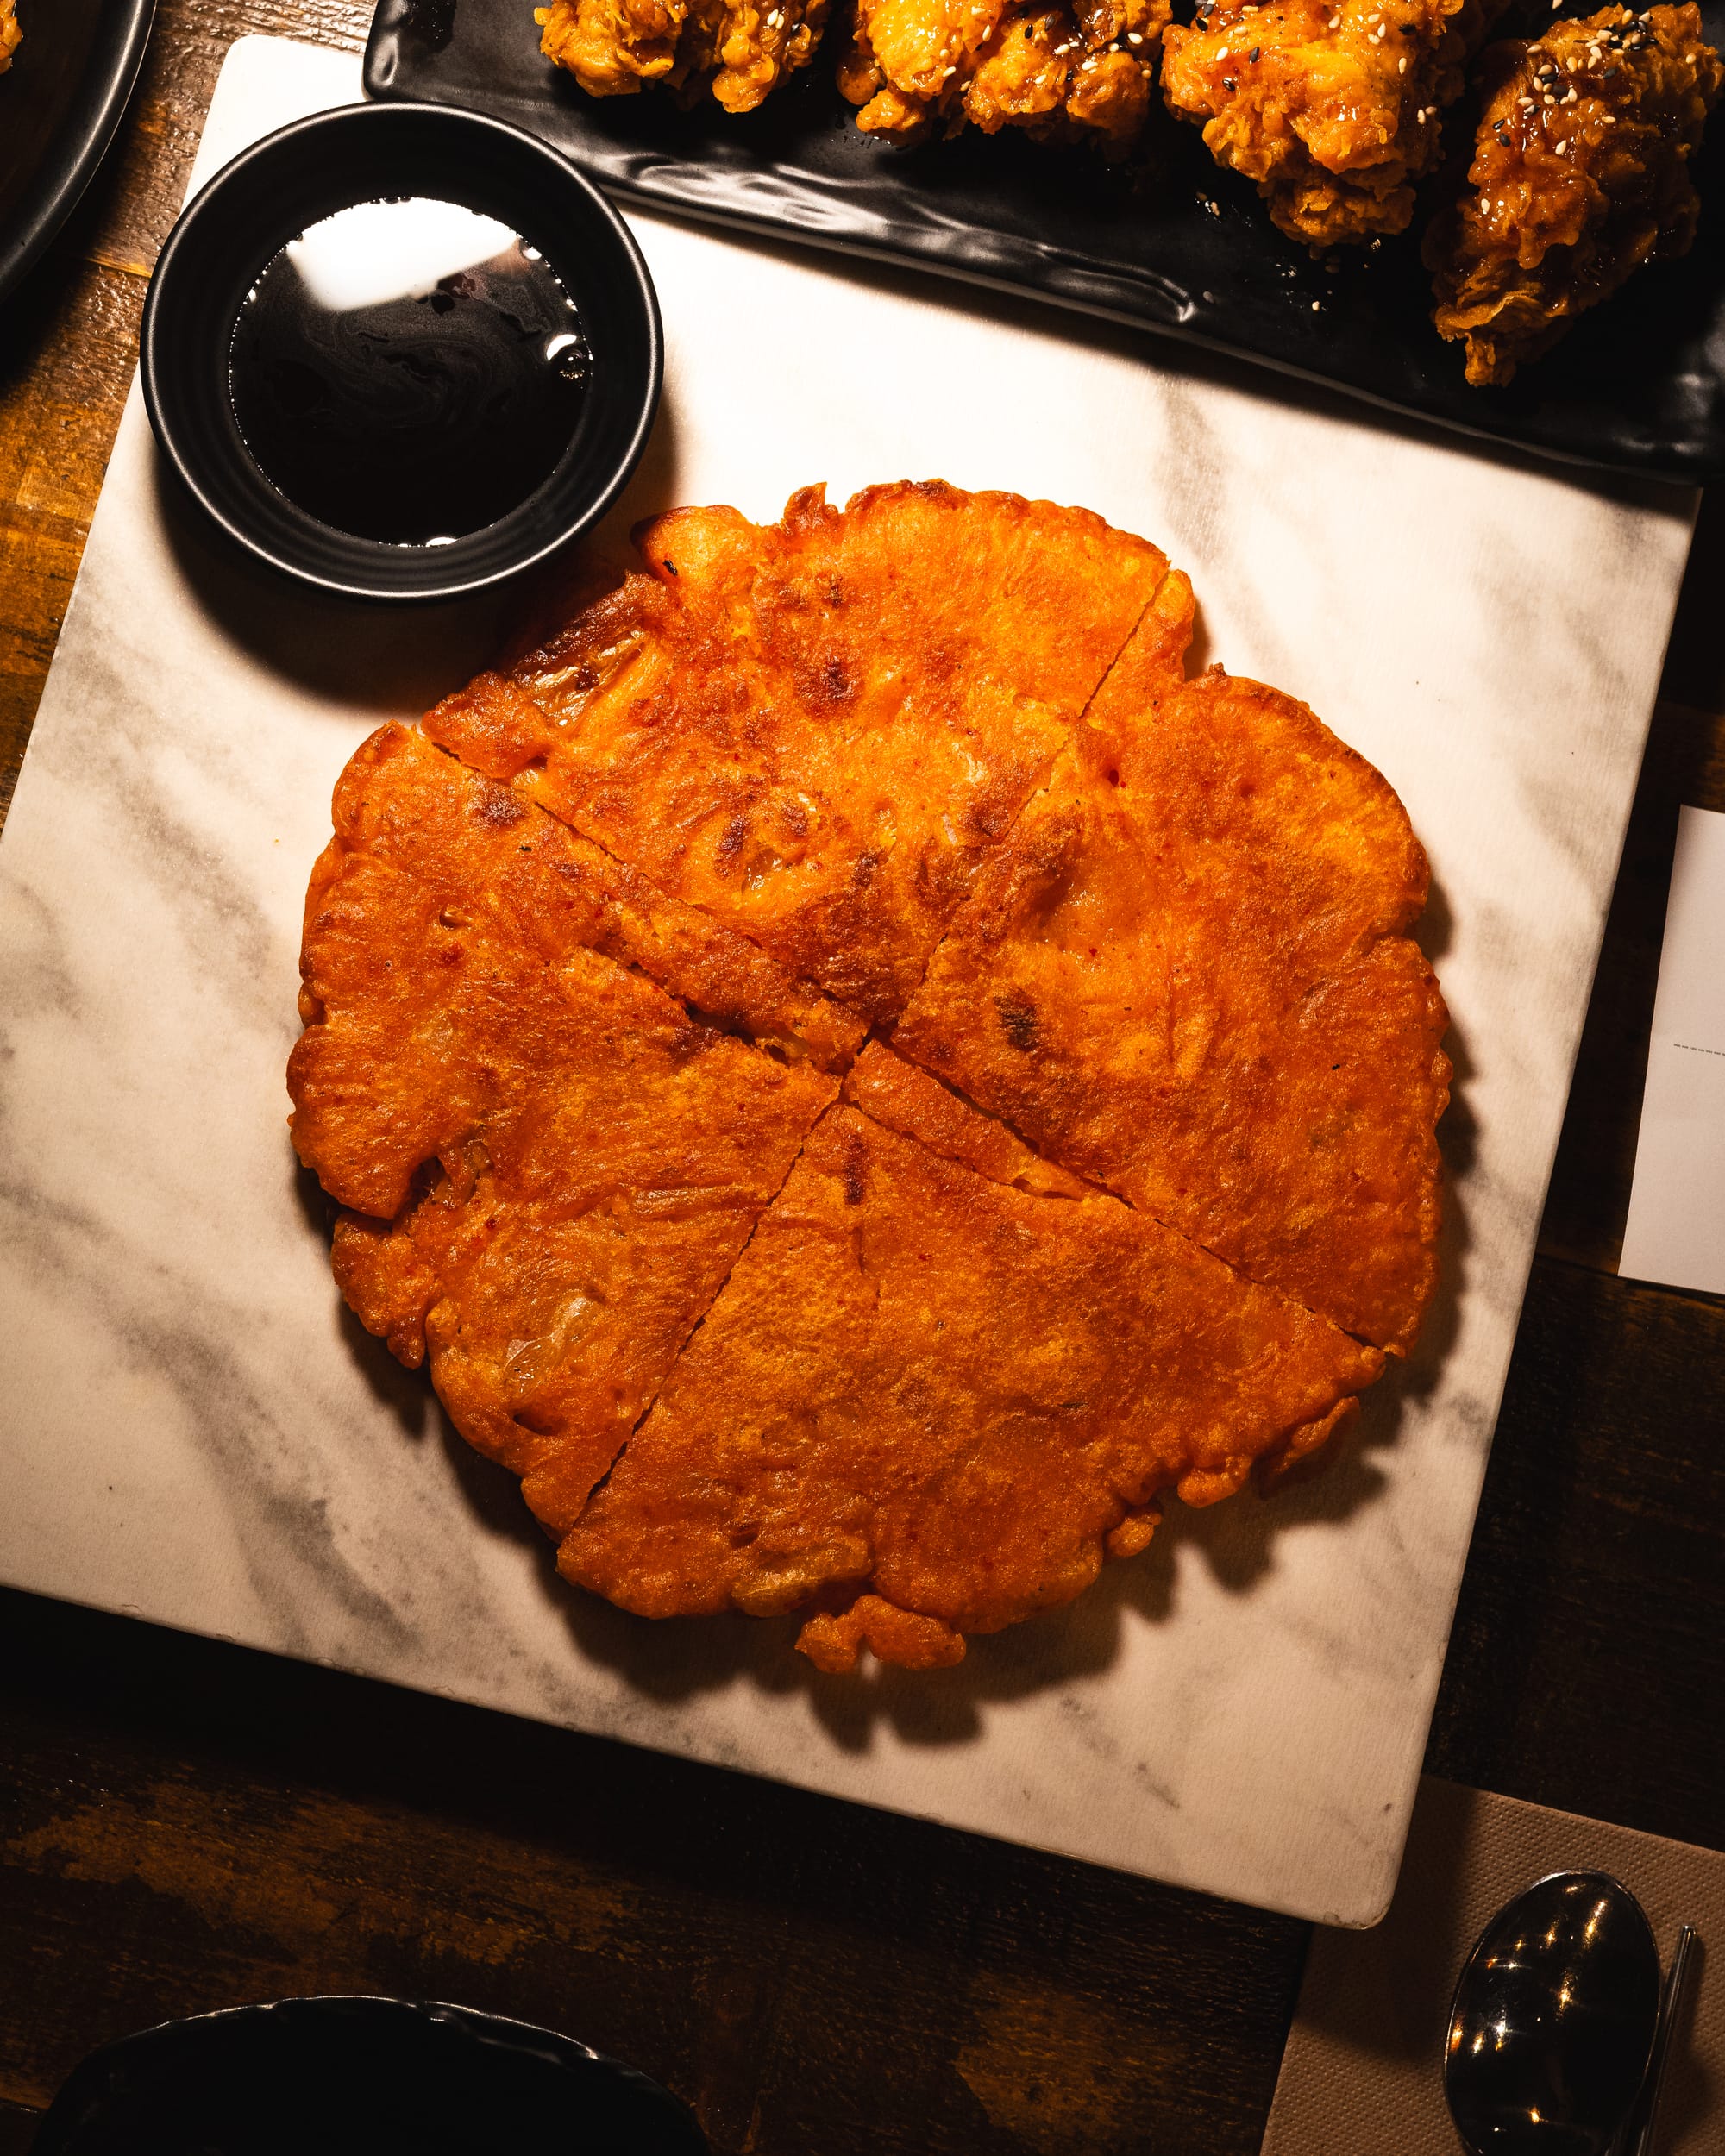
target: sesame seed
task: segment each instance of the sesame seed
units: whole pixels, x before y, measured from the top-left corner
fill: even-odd
[[[1251,49],[1248,56],[1250,64],[1257,64],[1259,60],[1261,48],[1256,47]]]
[[[1141,33],[1132,31],[1126,34],[1127,42],[1134,46],[1141,44],[1143,41]]]
[[[1311,303],[1311,310],[1316,312],[1320,310],[1320,303],[1315,300]]]
[[[1398,74],[1405,74],[1408,67],[1408,60],[1405,55],[1398,60]]]

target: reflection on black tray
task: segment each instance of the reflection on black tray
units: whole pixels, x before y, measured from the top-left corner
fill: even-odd
[[[1008,133],[906,151],[863,138],[832,83],[832,34],[810,68],[776,90],[759,111],[739,120],[709,101],[686,113],[661,94],[593,100],[540,57],[530,11],[518,0],[380,0],[367,49],[365,81],[371,95],[469,103],[536,129],[623,201],[677,210],[773,235],[937,269],[1192,339],[1466,430],[1571,459],[1698,482],[1725,471],[1725,203],[1713,200],[1712,177],[1725,163],[1711,141],[1696,168],[1703,203],[1700,235],[1689,258],[1640,272],[1625,295],[1584,317],[1557,352],[1503,391],[1467,388],[1459,351],[1436,337],[1415,232],[1326,271],[1276,233],[1251,186],[1214,166],[1195,128],[1157,114],[1146,163],[1136,172],[1111,170],[1088,151],[1049,149]],[[1725,0],[1703,0],[1708,37],[1725,44]]]

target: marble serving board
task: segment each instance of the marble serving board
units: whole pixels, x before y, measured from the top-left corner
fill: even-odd
[[[0,1576],[14,1584],[534,1716],[1339,1924],[1372,1923],[1389,1898],[1696,502],[1693,496],[1610,490],[1171,357],[1168,345],[989,298],[641,218],[668,335],[664,411],[614,530],[672,503],[724,501],[769,518],[795,486],[931,475],[1085,505],[1161,542],[1193,575],[1202,607],[1200,654],[1304,697],[1398,787],[1433,857],[1434,896],[1422,931],[1454,1014],[1443,1290],[1416,1357],[1382,1387],[1327,1477],[1281,1497],[1173,1515],[1151,1547],[1070,1608],[974,1645],[957,1671],[824,1678],[790,1651],[791,1626],[739,1620],[649,1625],[564,1587],[509,1480],[467,1452],[427,1391],[343,1315],[328,1274],[323,1204],[297,1170],[284,1130],[301,899],[342,761],[385,717],[411,715],[482,661],[499,625],[494,605],[395,617],[315,604],[225,558],[166,494],[141,404],[128,408],[0,854]],[[200,175],[276,124],[357,95],[357,62],[275,40],[235,47],[210,115]]]

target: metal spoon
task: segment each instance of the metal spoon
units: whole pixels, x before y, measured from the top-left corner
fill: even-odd
[[[1685,1922],[1680,1927],[1675,1952],[1665,1978],[1654,2049],[1635,2117],[1635,2130],[1626,2148],[1625,2156],[1653,2156],[1659,2103],[1675,2027],[1682,2009],[1686,1978],[1697,1934],[1693,1927]]]
[[[1493,1917],[1462,1970],[1453,2000],[1444,2066],[1445,2090],[1452,2118],[1471,2156],[1609,2156],[1630,2117],[1645,2080],[1659,2020],[1661,1971],[1651,1927],[1636,1898],[1617,1880],[1602,1872],[1562,1872],[1536,1883]]]

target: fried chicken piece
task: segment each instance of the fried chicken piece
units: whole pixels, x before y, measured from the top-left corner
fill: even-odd
[[[1202,2],[1191,28],[1171,26],[1164,34],[1162,84],[1170,109],[1202,125],[1204,141],[1217,161],[1254,181],[1280,230],[1318,252],[1405,230],[1413,215],[1415,182],[1440,161],[1441,114],[1462,94],[1465,66],[1503,0],[1245,0]]]
[[[16,17],[15,0],[0,0],[0,74],[7,71],[22,41],[22,32]]]
[[[599,940],[629,927],[565,889],[571,856],[561,829],[397,728],[363,747],[336,799],[340,829],[312,877],[303,954],[304,1031],[290,1059],[291,1130],[300,1157],[347,1212],[336,1225],[333,1259],[338,1286],[361,1320],[410,1368],[430,1357],[433,1382],[464,1438],[523,1477],[528,1502],[555,1532],[572,1523],[710,1302],[837,1084],[806,1062],[789,1064],[702,1024],[646,976],[577,941],[584,909],[599,913]],[[500,887],[486,846],[487,818],[523,870],[514,888]]]
[[[585,91],[599,97],[637,93],[645,84],[662,83],[687,104],[707,91],[730,112],[742,114],[756,109],[781,79],[806,66],[820,40],[828,0],[553,0],[553,5],[535,10],[545,56],[574,75]]]
[[[761,529],[731,509],[680,510],[637,534],[646,566],[511,671],[515,716],[505,724],[457,698],[426,716],[431,736],[642,872],[656,887],[754,940],[787,971],[872,1024],[896,1017],[982,860],[1041,781],[1107,669],[1149,610],[1174,669],[1190,630],[1191,593],[1159,550],[1091,515],[1002,494],[967,495],[937,482],[868,489],[839,511],[814,487],[794,497],[780,525]]]
[[[1437,1045],[1448,1022],[1429,967],[1406,932],[1425,904],[1427,866],[1399,802],[1383,778],[1290,697],[1214,671],[1175,689],[1126,657],[1099,695],[1072,749],[975,886],[893,1037],[894,1044],[1062,1164],[1108,1187],[1237,1267],[1381,1347],[1405,1352],[1435,1288],[1440,1168],[1433,1129],[1447,1099],[1448,1062]]]
[[[1444,339],[1465,341],[1468,383],[1507,385],[1520,367],[1549,352],[1578,315],[1611,296],[1645,260],[1683,256],[1693,242],[1700,204],[1689,167],[1725,78],[1718,55],[1704,41],[1697,5],[1655,6],[1637,16],[1620,6],[1555,24],[1537,41],[1507,41],[1486,54],[1488,92],[1465,197],[1427,231],[1424,259],[1434,274],[1435,324]]]
[[[1147,1542],[1163,1491],[1208,1504],[1237,1489],[1254,1457],[1327,1423],[1380,1373],[1383,1357],[1110,1197],[1056,1197],[1001,1182],[841,1104],[825,1116],[662,1395],[561,1547],[564,1575],[643,1614],[781,1614],[817,1603],[800,1645],[825,1670],[848,1668],[865,1641],[880,1658],[923,1668],[958,1659],[963,1633],[991,1632],[1076,1597],[1094,1580],[1106,1553],[1127,1554]]]
[[[957,133],[968,122],[990,135],[1013,125],[1045,141],[1093,141],[1111,160],[1125,156],[1137,142],[1151,110],[1157,51],[1171,12],[1171,0],[1074,0],[1073,5],[1017,7],[1003,0],[858,0],[850,43],[839,63],[841,92],[861,109],[856,123],[863,132],[906,141]]]

